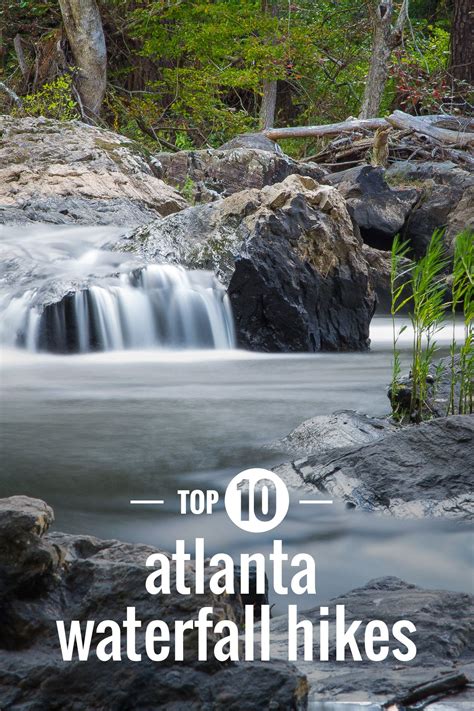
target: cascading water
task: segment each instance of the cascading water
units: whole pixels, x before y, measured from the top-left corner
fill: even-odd
[[[92,246],[88,228],[81,228],[80,234],[89,238],[82,241],[78,238],[78,230],[49,229],[38,241],[21,236],[1,244],[6,257],[2,278],[3,287],[0,299],[0,338],[5,345],[25,347],[30,350],[69,353],[126,349],[161,348],[175,349],[190,348],[226,349],[234,346],[234,334],[230,305],[224,289],[211,272],[189,271],[174,265],[158,265],[136,266],[132,257]],[[21,291],[22,275],[28,275],[31,288]],[[19,276],[16,287],[12,288],[12,275],[16,270]]]

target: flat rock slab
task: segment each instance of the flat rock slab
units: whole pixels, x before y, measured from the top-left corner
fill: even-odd
[[[463,672],[471,681],[474,677],[474,596],[462,593],[424,589],[392,577],[371,580],[364,586],[329,601],[329,619],[334,615],[335,605],[345,605],[346,629],[353,620],[363,620],[355,636],[362,651],[365,623],[375,619],[384,621],[390,630],[397,620],[409,620],[415,624],[416,632],[410,635],[417,647],[417,653],[413,661],[400,663],[390,653],[384,661],[370,662],[362,653],[362,661],[336,662],[335,657],[335,625],[330,623],[329,639],[330,645],[329,662],[319,662],[319,637],[315,635],[314,662],[297,661],[297,666],[307,677],[310,684],[309,709],[316,711],[340,711],[339,705],[331,706],[330,701],[374,702],[382,704],[393,698],[402,696],[411,688],[450,675]],[[273,619],[271,626],[272,654],[282,658],[287,657],[287,618],[283,617]],[[474,690],[466,687],[461,693],[442,701],[447,704],[461,710],[461,704],[467,704],[466,708],[472,708],[474,703]],[[319,607],[299,613],[299,619],[309,619],[317,629],[320,618]]]
[[[186,200],[174,189],[157,177],[152,156],[134,141],[109,131],[86,125],[79,121],[62,122],[41,118],[18,119],[7,116],[0,116],[0,223],[46,222],[56,224],[110,225],[133,226],[179,211],[187,206]]]
[[[346,502],[349,506],[404,518],[443,517],[470,520],[474,517],[474,415],[455,415],[387,432],[375,441],[360,445],[331,449],[282,465],[274,470],[291,484],[295,482]]]

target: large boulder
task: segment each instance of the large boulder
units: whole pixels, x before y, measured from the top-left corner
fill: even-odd
[[[470,520],[474,517],[474,416],[455,415],[392,431],[388,430],[374,441],[320,452],[276,468],[277,472],[293,484],[297,481],[304,486],[346,502],[348,506],[404,518],[441,517]]]
[[[158,550],[149,546],[101,540],[91,537],[45,532],[53,512],[43,503],[22,496],[0,501],[1,534],[11,539],[27,530],[35,547],[38,543],[61,552],[61,563],[45,585],[31,583],[18,590],[10,586],[7,594],[3,594],[0,609],[0,696],[3,710],[42,711],[46,709],[70,709],[76,711],[90,711],[94,709],[127,709],[131,711],[173,711],[184,708],[194,711],[216,710],[253,711],[264,709],[303,711],[306,707],[307,687],[305,678],[288,662],[249,662],[219,663],[210,652],[207,661],[197,660],[197,638],[193,632],[185,634],[184,662],[176,663],[171,657],[158,664],[150,660],[145,652],[145,626],[153,620],[162,620],[170,626],[172,649],[175,620],[196,620],[200,607],[213,607],[213,623],[223,618],[242,624],[242,601],[239,595],[191,594],[183,596],[175,593],[175,564],[171,562],[171,594],[151,597],[145,589],[145,580],[151,569],[145,566],[146,557]],[[139,663],[130,660],[125,649],[125,634],[122,640],[120,662],[103,663],[92,650],[87,662],[75,660],[66,663],[62,660],[55,620],[63,620],[68,630],[71,620],[79,620],[85,627],[86,620],[113,620],[122,627],[127,607],[135,607],[136,619],[143,623],[136,633],[135,651],[143,656]],[[16,568],[24,566],[26,581],[30,570],[30,560],[19,557]],[[2,568],[3,560],[0,556],[0,569],[8,581],[19,572]],[[211,653],[218,636],[210,629],[207,638]],[[186,576],[193,575],[194,561],[188,561]],[[212,570],[206,562],[205,581]]]
[[[446,243],[448,251],[452,251],[452,242],[455,235],[466,227],[474,224],[473,192],[474,188],[474,174],[460,168],[451,163],[414,162],[402,161],[391,166],[386,173],[386,177],[390,184],[401,189],[416,188],[420,193],[419,200],[409,216],[403,229],[403,237],[409,240],[416,257],[421,258],[425,253],[434,231],[449,226],[446,235]]]
[[[448,216],[445,238],[449,251],[453,252],[455,238],[461,232],[466,229],[471,230],[474,234],[474,184],[465,189],[460,200]]]
[[[55,571],[60,562],[60,555],[58,549],[50,543],[45,542],[44,536],[54,520],[54,515],[52,509],[42,501],[24,496],[14,496],[0,500],[0,595],[5,595],[12,590],[21,590],[28,587],[39,587]]]
[[[409,214],[417,202],[418,198],[418,190],[412,187],[408,189],[392,187],[386,182],[384,169],[368,166],[359,166],[324,177],[323,182],[336,187],[346,199],[349,212],[354,222],[358,227],[365,243],[372,247],[388,251],[391,247],[394,236],[402,230]]]
[[[239,346],[266,351],[356,350],[368,348],[369,325],[374,310],[375,298],[369,283],[367,265],[362,252],[362,244],[354,234],[344,200],[335,188],[319,185],[310,178],[292,174],[281,183],[258,190],[246,190],[211,203],[194,207],[141,228],[115,243],[115,248],[136,253],[148,261],[176,263],[191,269],[211,269],[226,287],[231,300]]]
[[[339,708],[357,708],[348,702],[373,703],[370,709],[381,708],[399,709],[413,706],[402,700],[411,696],[415,687],[420,692],[422,685],[429,685],[419,697],[426,711],[466,711],[474,706],[472,683],[474,676],[474,627],[472,615],[474,596],[462,593],[421,588],[394,577],[387,577],[372,580],[365,585],[324,603],[329,607],[329,619],[334,618],[335,605],[345,605],[346,628],[358,619],[363,622],[354,634],[362,656],[362,661],[353,661],[349,655],[343,663],[335,659],[335,623],[329,622],[329,660],[324,662],[319,661],[318,633],[314,638],[314,661],[297,661],[297,667],[306,675],[311,686],[309,707],[314,709]],[[390,652],[384,661],[370,662],[363,652],[365,625],[375,619],[383,621],[390,629],[397,620],[409,620],[415,624],[416,632],[409,635],[416,645],[417,653],[412,661],[401,664]],[[271,623],[272,649],[277,658],[287,658],[288,619],[276,617]],[[437,691],[433,683],[445,681],[457,676],[459,686],[451,685],[452,690],[460,692],[455,696]],[[320,617],[319,606],[299,614],[299,619],[308,619],[318,628]],[[332,705],[331,701],[347,702],[344,705]],[[393,699],[398,699],[397,705],[388,704]]]
[[[40,118],[19,119],[7,116],[0,116],[0,223],[23,222],[73,223],[89,225],[117,225],[134,226],[179,211],[188,205],[179,193],[156,176],[157,170],[150,155],[133,141],[112,132],[87,125],[77,121],[61,122]]]
[[[242,144],[237,139],[224,148],[190,151],[181,151],[177,153],[159,153],[155,155],[161,166],[163,180],[187,193],[196,202],[206,202],[250,188],[262,188],[266,185],[282,182],[288,175],[294,174],[307,175],[319,181],[327,172],[316,164],[297,162],[280,152],[254,147],[253,142],[248,145]]]

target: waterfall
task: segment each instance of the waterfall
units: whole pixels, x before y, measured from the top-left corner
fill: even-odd
[[[0,304],[2,323],[0,335],[3,342],[13,346],[19,346],[35,351],[46,351],[58,353],[80,353],[124,349],[165,348],[170,349],[226,349],[235,346],[231,308],[224,289],[210,272],[188,271],[178,266],[164,265],[149,265],[67,294],[61,300],[43,307],[35,305],[35,292],[31,290],[21,295],[6,299]]]

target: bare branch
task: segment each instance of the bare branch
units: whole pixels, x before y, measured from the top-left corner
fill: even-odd
[[[382,118],[372,118],[368,119],[352,119],[337,123],[314,126],[304,126],[288,128],[274,128],[264,131],[263,135],[272,140],[278,140],[284,138],[288,138],[318,136],[326,136],[337,135],[342,132],[360,129],[376,129],[387,126],[387,122]]]
[[[21,99],[15,92],[2,82],[0,82],[0,90],[3,90],[12,100],[12,101],[20,107],[22,107],[23,103]]]
[[[19,67],[23,77],[25,81],[28,79],[30,71],[24,55],[21,36],[18,34],[14,37],[13,44],[18,62]]]

